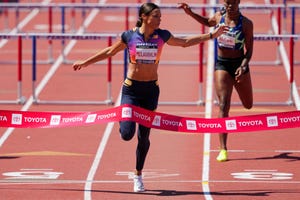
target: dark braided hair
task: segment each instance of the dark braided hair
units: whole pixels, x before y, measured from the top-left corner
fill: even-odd
[[[139,17],[136,23],[136,27],[141,27],[143,21],[142,20],[142,14],[146,14],[144,15],[149,16],[151,12],[155,9],[159,9],[159,8],[156,4],[152,3],[146,3],[142,4],[142,5],[139,10]]]

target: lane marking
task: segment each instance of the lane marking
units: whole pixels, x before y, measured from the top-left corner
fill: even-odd
[[[107,125],[100,143],[98,147],[97,154],[96,152],[95,158],[88,174],[84,188],[84,199],[87,200],[92,200],[91,195],[93,179],[94,179],[96,172],[100,164],[101,159],[103,155],[106,145],[110,136],[112,132],[113,126],[114,128],[114,124],[115,123],[111,122]],[[121,90],[118,97],[118,98],[115,104],[115,106],[119,106],[120,105],[121,97]]]
[[[72,152],[64,152],[48,151],[37,151],[33,152],[26,152],[12,153],[0,154],[0,157],[13,156],[91,156],[91,154],[74,153]]]
[[[3,179],[12,180],[28,180],[32,181],[37,180],[43,180],[48,179],[53,180],[58,179],[59,176],[65,173],[61,172],[56,172],[51,169],[21,169],[20,171],[6,172],[2,173],[2,174],[5,178]]]
[[[167,173],[167,170],[143,170],[143,179],[151,179],[160,178],[171,177],[180,176],[180,174],[178,173]],[[134,172],[124,171],[119,171],[114,175],[119,176],[127,176],[129,180],[130,179],[133,179],[134,175]]]
[[[279,172],[276,170],[244,170],[244,172],[235,172],[230,174],[236,179],[242,179],[259,180],[286,180],[293,179],[293,174],[291,173],[283,172]]]
[[[234,183],[241,184],[239,183],[256,184],[260,183],[265,184],[300,184],[300,181],[296,181],[276,180],[245,180],[212,180],[208,181],[196,180],[151,180],[147,179],[149,180],[144,180],[145,183],[168,183],[166,184],[173,183],[199,183],[203,184],[216,183]],[[63,180],[59,179],[37,180],[15,180],[11,179],[13,180],[0,180],[0,184],[6,185],[7,184],[13,185],[16,184],[80,184],[88,182],[85,180],[75,180],[67,179]],[[93,180],[92,183],[95,184],[116,184],[116,183],[120,184],[124,183],[125,184],[132,183],[132,181],[130,180]]]
[[[208,48],[207,69],[207,76],[206,85],[205,116],[207,118],[211,118],[212,116],[213,100],[213,93],[214,61],[214,40],[210,40],[212,41],[208,41]],[[210,193],[209,183],[210,153],[210,148],[211,138],[210,133],[205,133],[204,136],[203,152],[204,150],[203,157],[202,179],[203,180],[202,185],[204,196],[206,200],[211,200],[213,199]],[[216,4],[216,0],[210,0],[209,4],[211,5],[215,5]],[[210,10],[210,16],[214,15],[213,14],[213,10]],[[214,29],[210,28],[210,31]]]

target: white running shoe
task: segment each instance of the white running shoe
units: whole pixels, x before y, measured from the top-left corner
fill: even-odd
[[[144,186],[142,179],[142,175],[138,176],[139,175],[134,175],[133,179],[134,183],[134,192],[143,192],[145,191]]]

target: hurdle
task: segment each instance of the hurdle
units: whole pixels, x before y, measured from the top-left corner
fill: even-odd
[[[18,74],[17,72],[18,78],[17,82],[18,84],[18,88],[17,92],[18,98],[17,100],[1,100],[0,104],[23,104],[26,102],[26,98],[22,94],[22,39],[31,39],[32,43],[32,91],[33,103],[38,104],[87,104],[91,105],[106,104],[108,105],[113,104],[113,100],[111,91],[112,77],[112,60],[110,57],[107,62],[107,99],[100,101],[79,101],[57,100],[58,101],[52,100],[39,100],[36,87],[37,75],[37,39],[52,40],[60,40],[64,39],[75,40],[94,40],[107,39],[108,45],[112,45],[112,39],[117,37],[117,34],[112,34],[108,33],[104,34],[86,34],[82,35],[74,34],[41,34],[43,33],[37,34],[32,34],[28,33],[28,34],[23,33],[11,34],[0,34],[0,39],[18,39]]]
[[[22,60],[22,37],[20,36],[17,37],[18,41],[18,50],[17,67],[17,99],[15,100],[0,100],[0,104],[24,104],[26,102],[26,98],[22,95]],[[1,35],[0,37],[1,39]]]
[[[204,104],[202,92],[203,72],[202,70],[204,57],[201,52],[203,47],[199,46],[199,62],[198,60],[199,68],[199,99],[195,101],[189,102],[170,102],[172,101],[164,102],[160,102],[160,104],[169,105],[202,105]],[[103,7],[103,5],[95,4],[77,4],[73,5],[65,4],[53,4],[48,6],[55,8],[60,7],[58,8],[64,7],[81,9],[82,8],[100,7]],[[250,9],[276,9],[280,8],[281,9],[285,7],[282,5],[271,5],[265,6],[245,5],[241,8]],[[51,102],[39,100],[36,93],[35,84],[33,84],[33,93],[35,98],[35,103],[49,103],[70,104],[74,103],[77,104],[81,104],[81,102],[77,102],[61,101]],[[108,5],[109,8],[122,7],[127,8],[125,9],[126,17],[126,24],[125,26],[129,28],[129,24],[128,17],[129,19],[128,8],[137,8],[138,5],[132,4],[126,5]],[[209,6],[196,4],[191,6],[196,8],[207,9],[218,8],[220,5]],[[63,33],[58,36],[62,36],[64,35],[68,37],[57,37],[61,40],[69,39],[73,37],[72,34]],[[159,6],[163,9],[174,9],[174,5],[168,5],[163,4]],[[58,38],[52,38],[56,34],[51,34],[46,38],[50,41],[57,39]],[[101,104],[104,103],[110,102],[111,96],[106,99],[108,100],[101,101]],[[38,63],[36,59],[32,59],[33,65],[35,65]],[[98,104],[100,102],[84,102],[83,104],[88,103],[86,104],[94,103]],[[161,62],[161,64],[177,64],[179,63],[167,63]],[[42,37],[41,35],[37,35],[35,40]],[[127,57],[126,52],[124,54],[124,59]],[[124,69],[127,63],[124,60]],[[33,35],[30,35],[31,40]],[[35,82],[34,77],[32,82]],[[185,64],[191,64],[186,62],[185,62]],[[86,34],[81,35],[84,37]],[[74,35],[74,39],[77,39]],[[294,38],[293,41],[297,41]],[[182,64],[181,61],[179,64]],[[41,6],[40,4],[37,6]],[[110,89],[107,90],[110,91]],[[293,91],[293,89],[290,90]],[[34,45],[34,40],[33,43]]]
[[[65,28],[66,24],[65,15],[67,9],[70,10],[72,28],[70,30],[74,32],[75,27],[73,27],[77,16],[75,10],[82,10],[81,20],[85,19],[86,15],[85,13],[87,9],[118,9],[125,9],[125,28],[128,27],[129,21],[129,9],[137,9],[140,5],[141,1],[137,1],[137,3],[131,3],[107,4],[87,3],[83,0],[81,3],[77,3],[76,4],[74,0],[70,0],[70,3],[50,3],[46,5],[35,3],[4,3],[0,4],[0,8],[6,10],[10,9],[15,11],[16,19],[16,27],[18,27],[19,17],[19,10],[24,9],[30,9],[34,8],[41,9],[48,9],[48,32],[52,34],[53,28],[53,23],[52,19],[53,15],[53,10],[59,10],[61,17],[61,33],[65,33]],[[250,10],[268,10],[271,14],[271,18],[274,14],[274,11],[277,11],[277,18],[279,26],[278,29],[281,30],[281,21],[282,11],[280,10],[285,10],[291,7],[283,3],[284,4],[261,5],[255,5],[241,4],[240,7],[241,9]],[[191,8],[196,9],[216,9],[221,7],[224,5],[218,4],[214,5],[200,4],[190,4]],[[49,45],[48,49],[49,53],[48,60],[44,61],[36,61],[40,64],[49,64],[53,63],[52,48],[52,42],[53,41],[49,40]],[[251,65],[277,65],[282,62],[278,59],[274,61],[253,61]],[[173,10],[178,9],[172,4],[160,4],[161,9],[169,10]],[[178,64],[198,64],[195,62],[183,62],[181,63],[175,63]],[[84,23],[82,23],[81,27],[85,32],[87,31]],[[68,64],[72,62],[64,58],[64,63]],[[169,61],[168,63],[162,61],[162,64],[175,64]],[[64,48],[64,43],[62,40],[62,48]],[[30,61],[22,61],[25,63],[32,62]],[[297,7],[297,4],[292,6]]]
[[[75,40],[94,40],[98,39],[99,40],[104,38],[107,39],[109,47],[112,43],[112,38],[116,38],[118,36],[115,34],[86,34],[82,35],[74,34],[30,34],[26,37],[28,37],[32,39],[32,90],[33,102],[36,104],[54,104],[77,105],[97,105],[101,104],[110,105],[114,104],[111,91],[112,89],[111,83],[112,85],[112,58],[109,58],[107,64],[107,99],[106,99],[102,101],[92,101],[58,100],[42,100],[38,98],[38,95],[36,91],[37,70],[36,59],[36,54],[37,50],[36,45],[36,40],[39,39],[66,40],[64,39]]]
[[[275,16],[271,16],[271,20],[273,21],[272,26],[274,30],[275,34],[277,34],[277,36],[273,37],[259,36],[255,37],[255,40],[268,40],[277,41],[278,50],[278,54],[281,55],[282,59],[282,63],[285,69],[287,77],[289,80],[289,88],[290,86],[289,96],[286,102],[267,102],[269,106],[270,105],[287,105],[292,106],[296,104],[298,104],[295,106],[299,107],[300,102],[299,101],[299,96],[298,92],[296,88],[296,84],[294,80],[294,67],[295,63],[294,58],[294,45],[295,41],[299,40],[299,36],[295,35],[295,21],[294,23],[295,17],[295,9],[300,8],[299,4],[298,6],[293,5],[287,6],[286,1],[284,1],[285,10],[286,9],[291,9],[292,12],[291,16],[292,20],[291,31],[291,35],[284,35],[284,37],[279,36],[282,34],[281,21],[281,9],[277,8],[278,12],[277,19]],[[286,50],[282,41],[289,41],[289,56],[287,55]],[[264,105],[267,103],[255,103],[258,105]]]

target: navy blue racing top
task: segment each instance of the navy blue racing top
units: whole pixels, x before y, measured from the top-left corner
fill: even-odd
[[[127,49],[129,54],[129,63],[133,63],[154,64],[159,62],[162,51],[162,50],[164,43],[168,41],[171,36],[171,34],[168,30],[156,29],[154,32],[146,42],[144,39],[144,35],[140,33],[139,29],[140,28],[136,27],[134,29],[123,32],[121,36],[122,41],[127,45]]]
[[[230,27],[228,32],[223,34],[222,35],[218,37],[217,42],[218,40],[218,46],[221,48],[225,48],[237,50],[242,50],[244,46],[245,38],[245,37],[242,30],[242,23],[243,17],[241,14],[238,21],[238,24],[234,27]],[[220,24],[225,24],[225,14],[223,14],[221,19]]]

